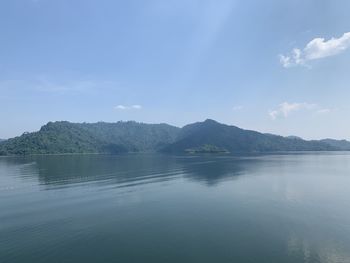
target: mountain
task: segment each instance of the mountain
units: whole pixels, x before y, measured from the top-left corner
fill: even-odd
[[[346,151],[350,150],[350,142],[346,140],[342,140],[326,139],[322,139],[324,140],[320,140],[320,141],[337,148],[340,150],[342,150]]]
[[[165,124],[147,124],[130,121],[126,122],[108,123],[101,122],[97,123],[72,123],[64,121],[58,122],[50,122],[42,127],[38,132],[26,133],[20,136],[8,140],[0,145],[0,154],[4,155],[13,154],[46,154],[69,153],[111,153],[134,152],[146,152],[150,151],[154,152],[175,141],[180,129],[176,127]]]
[[[239,152],[261,152],[284,151],[314,151],[337,150],[337,148],[326,143],[318,141],[308,141],[293,137],[289,138],[270,134],[265,134],[254,131],[246,130],[240,128],[219,123],[213,120],[208,120],[188,125],[182,128],[176,141],[163,149],[164,152],[175,153],[190,151],[193,149],[202,149],[204,145],[209,146],[216,147],[222,151],[227,151],[232,153]]]
[[[291,135],[292,136],[288,136],[285,138],[291,139],[295,139],[304,140],[302,138],[297,136]]]
[[[31,133],[25,133],[21,136],[6,140],[0,143],[0,155],[29,154],[52,154],[75,153],[107,153],[111,154],[129,152],[151,152],[180,153],[223,153],[293,151],[317,151],[350,150],[350,142],[327,139],[319,141],[314,140],[308,141],[295,136],[284,137],[276,135],[257,132],[219,123],[213,120],[208,120],[187,125],[181,129],[167,124],[152,124],[138,123],[133,121],[112,123],[99,122],[95,123],[72,123],[64,121],[50,122],[43,126],[39,131]]]

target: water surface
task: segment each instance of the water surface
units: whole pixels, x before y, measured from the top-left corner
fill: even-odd
[[[350,153],[297,153],[239,157],[235,156],[169,156],[148,154],[115,156],[93,155],[11,157],[0,158],[0,262],[52,262],[228,262],[277,262],[350,262]]]

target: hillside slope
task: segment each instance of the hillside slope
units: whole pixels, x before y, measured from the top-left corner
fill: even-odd
[[[8,140],[0,144],[0,154],[4,155],[15,154],[45,154],[68,153],[111,153],[156,151],[168,144],[174,142],[180,129],[166,124],[148,124],[133,122],[128,122],[106,123],[102,122],[96,123],[73,123],[62,121],[60,122],[50,122],[42,127],[38,132],[28,133]]]
[[[346,140],[342,140],[328,139],[322,139],[324,140],[319,140],[322,142],[337,148],[341,150],[348,151],[350,150],[350,142]]]
[[[307,141],[295,136],[284,137],[271,134],[265,134],[219,123],[213,120],[208,120],[187,125],[181,129],[167,124],[150,124],[138,123],[133,121],[112,123],[99,122],[95,123],[72,123],[64,121],[46,123],[38,132],[27,133],[0,143],[0,155],[31,154],[53,154],[76,153],[108,153],[112,154],[128,152],[151,152],[180,153],[229,153],[252,152],[295,151],[317,151],[350,150],[350,142],[343,140],[339,141],[330,139]]]
[[[297,138],[288,138],[280,136],[268,134],[263,134],[255,131],[245,130],[240,128],[219,123],[213,120],[205,120],[207,121],[191,124],[183,127],[179,134],[178,140],[162,150],[165,152],[178,153],[190,151],[193,149],[199,149],[208,148],[208,145],[216,147],[222,151],[226,150],[232,153],[237,152],[260,152],[283,151],[312,151],[335,150],[338,148],[319,141],[308,141]]]

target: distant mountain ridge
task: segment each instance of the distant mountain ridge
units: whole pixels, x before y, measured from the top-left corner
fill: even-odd
[[[50,122],[43,126],[38,132],[26,133],[20,136],[8,140],[0,145],[0,154],[4,155],[13,154],[50,154],[73,153],[108,153],[139,152],[152,152],[157,151],[170,143],[174,142],[180,129],[171,125],[163,124],[150,124],[138,123],[133,121],[112,123],[99,122],[97,123],[72,123],[65,121],[60,121],[56,122]]]
[[[350,142],[343,140],[335,140],[329,139],[308,141],[295,136],[284,137],[276,135],[257,132],[219,123],[209,119],[202,122],[193,123],[180,128],[166,124],[148,124],[131,121],[111,123],[100,122],[96,123],[71,123],[66,121],[50,122],[43,126],[36,132],[29,133],[1,142],[0,147],[0,155],[49,154],[82,153],[104,153],[113,154],[131,152],[153,152],[176,153],[220,153],[253,152],[296,151],[325,151],[350,150]]]
[[[224,149],[229,152],[262,152],[285,151],[320,151],[337,150],[337,148],[326,143],[318,141],[308,141],[297,138],[288,138],[276,135],[259,133],[255,131],[241,129],[235,126],[231,126],[219,123],[209,119],[205,121],[187,125],[181,129],[178,139],[173,143],[165,147],[162,151],[175,153],[185,151],[189,148],[197,148],[203,145],[212,145],[221,149]]]
[[[324,140],[320,140],[320,141],[332,146],[341,149],[339,150],[349,151],[350,149],[350,142],[346,140],[342,140],[328,139],[322,139]]]

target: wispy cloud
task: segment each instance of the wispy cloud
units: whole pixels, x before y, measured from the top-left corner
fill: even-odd
[[[284,102],[280,104],[279,104],[277,108],[269,111],[269,115],[273,121],[279,118],[286,118],[291,114],[294,112],[300,111],[302,110],[311,111],[316,113],[323,114],[331,112],[331,110],[327,108],[322,108],[316,104],[306,103],[305,102],[301,103],[294,103]]]
[[[232,107],[232,110],[235,111],[239,111],[243,109],[243,106],[239,105]]]
[[[317,110],[317,113],[322,114],[326,114],[331,112],[333,110],[326,108],[322,109]]]
[[[116,110],[138,110],[142,109],[142,106],[140,105],[134,104],[136,105],[125,106],[127,105],[118,105],[113,108]]]
[[[38,77],[35,83],[34,82],[32,88],[38,91],[47,92],[62,93],[74,91],[75,92],[83,92],[96,88],[97,84],[93,81],[85,80],[78,80],[66,82],[56,82],[48,79],[48,78],[41,76],[42,77]]]
[[[18,79],[0,80],[0,89],[2,90],[17,91],[27,91],[41,93],[53,93],[57,94],[78,93],[82,93],[94,91],[99,91],[103,89],[115,89],[119,88],[118,82],[110,81],[96,81],[87,79],[83,79],[63,80],[58,81],[46,76],[42,75],[41,76],[37,76],[27,79]]]
[[[337,38],[332,38],[326,41],[325,38],[315,38],[308,43],[303,49],[295,48],[287,55],[279,55],[280,61],[283,67],[288,68],[294,66],[303,65],[307,65],[307,62],[310,61],[327,57],[336,55],[344,51],[350,47],[350,32],[345,32],[341,37]]]

